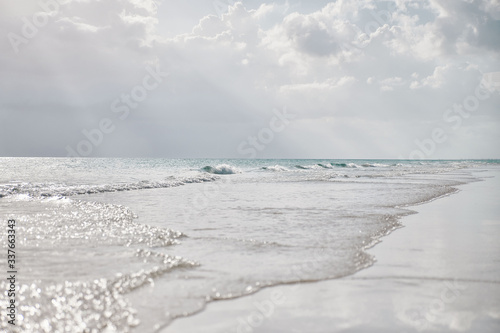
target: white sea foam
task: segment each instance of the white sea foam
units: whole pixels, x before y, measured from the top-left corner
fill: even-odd
[[[374,168],[379,167],[377,168],[387,167],[390,165],[378,163],[364,163],[363,165],[362,163],[362,167]]]
[[[133,183],[106,184],[100,185],[70,185],[59,183],[27,183],[27,182],[11,184],[0,184],[0,198],[12,195],[17,195],[19,200],[27,196],[36,197],[45,197],[68,196],[109,192],[128,191],[134,190],[153,189],[174,187],[194,183],[209,182],[218,179],[216,176],[206,175],[202,175],[195,177],[190,177],[175,179],[167,181],[150,181],[146,180]]]

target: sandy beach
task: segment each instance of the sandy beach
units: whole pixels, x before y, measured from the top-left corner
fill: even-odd
[[[459,186],[460,192],[410,209],[419,213],[404,217],[402,221],[404,227],[383,238],[382,242],[367,251],[378,260],[374,265],[353,275],[340,279],[267,288],[253,295],[237,299],[210,303],[205,310],[193,316],[176,320],[161,332],[166,333],[197,332],[415,332],[429,331],[450,332],[500,332],[500,326],[500,206],[500,169],[491,168],[487,171],[474,171],[474,175],[485,180]]]

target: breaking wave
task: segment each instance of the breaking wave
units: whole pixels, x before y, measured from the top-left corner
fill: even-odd
[[[220,164],[214,167],[210,166],[206,166],[201,169],[202,171],[213,174],[222,175],[233,174],[237,174],[242,172],[240,169],[230,165],[226,164]]]
[[[273,165],[275,166],[266,166],[261,168],[264,170],[265,170],[277,172],[290,171],[288,168],[278,165]]]

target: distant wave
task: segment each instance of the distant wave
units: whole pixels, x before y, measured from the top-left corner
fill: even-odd
[[[296,165],[295,167],[299,169],[309,170],[310,169],[321,169],[322,167],[320,165],[316,164],[312,165]]]
[[[389,165],[377,163],[365,163],[361,165],[364,167],[388,167]]]
[[[319,166],[326,169],[331,169],[335,166],[334,165],[330,163],[331,164],[323,164],[319,163],[321,164],[316,164]]]
[[[114,184],[92,185],[72,185],[48,183],[21,183],[0,185],[0,198],[15,195],[27,195],[31,197],[42,197],[65,196],[111,192],[163,188],[176,187],[191,183],[197,183],[213,181],[219,178],[215,176],[203,175],[198,177],[182,178],[177,180],[167,181],[144,181],[133,183]]]
[[[317,163],[319,164],[309,165],[296,165],[295,167],[299,169],[305,169],[303,170],[314,169],[319,169],[323,168],[324,169],[345,168],[360,168],[362,167],[354,163]]]
[[[214,167],[210,166],[206,166],[201,169],[203,171],[213,174],[224,175],[241,173],[241,170],[233,166],[226,164],[221,164]]]
[[[272,166],[266,166],[261,168],[264,170],[265,170],[277,172],[290,171],[290,170],[285,167],[279,165],[276,165]]]

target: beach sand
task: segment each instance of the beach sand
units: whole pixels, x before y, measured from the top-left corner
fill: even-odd
[[[193,316],[176,320],[161,332],[167,333],[204,332],[274,332],[424,332],[428,331],[449,332],[500,332],[500,169],[473,173],[485,180],[459,186],[460,192],[411,209],[419,213],[404,217],[402,222],[405,227],[397,230],[367,251],[376,257],[377,262],[372,266],[348,277],[326,281],[280,286],[264,289],[253,295],[237,299],[210,303],[205,310]]]

